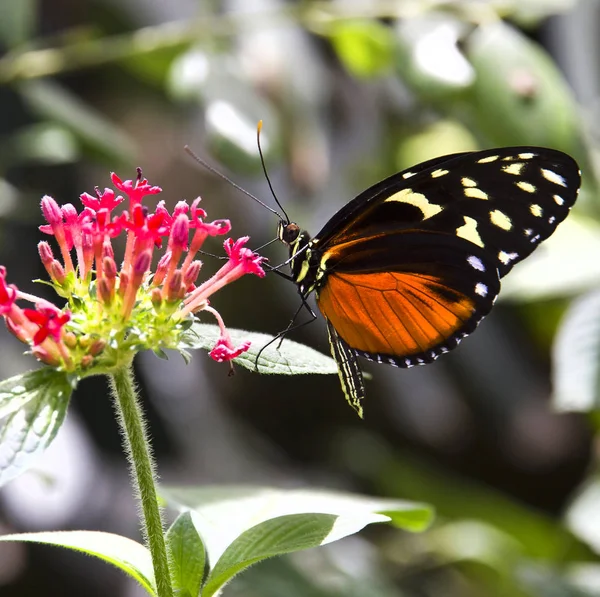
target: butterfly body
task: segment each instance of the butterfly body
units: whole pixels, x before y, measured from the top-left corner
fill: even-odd
[[[357,356],[405,368],[430,362],[457,345],[491,309],[500,289],[500,279],[536,248],[567,215],[576,198],[581,179],[576,161],[560,151],[534,147],[513,147],[439,157],[392,176],[367,189],[337,212],[314,238],[291,222],[280,222],[278,237],[289,247],[292,276],[304,301],[314,291],[318,307],[327,321],[331,347],[346,398],[360,414],[365,391]]]

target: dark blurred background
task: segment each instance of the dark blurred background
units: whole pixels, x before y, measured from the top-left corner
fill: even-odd
[[[224,594],[247,597],[360,595],[377,597],[600,596],[600,490],[595,483],[594,415],[557,412],[552,403],[552,341],[569,302],[599,283],[600,203],[595,172],[598,149],[600,4],[596,1],[385,1],[177,0],[0,0],[0,258],[13,282],[27,291],[45,274],[37,256],[40,196],[47,193],[61,202],[77,203],[79,193],[110,185],[109,171],[133,179],[137,165],[170,205],[201,195],[210,219],[230,218],[234,236],[250,235],[255,248],[274,238],[277,218],[189,159],[182,147],[187,144],[247,190],[272,203],[255,150],[256,123],[262,118],[265,159],[277,193],[291,217],[314,234],[342,204],[384,176],[439,154],[504,145],[543,145],[570,152],[581,164],[585,184],[575,212],[554,237],[505,281],[503,299],[475,333],[451,354],[429,366],[406,371],[363,363],[371,374],[364,422],[346,405],[336,376],[268,377],[238,369],[235,376],[200,352],[187,367],[176,354],[167,362],[145,353],[136,361],[163,483],[242,483],[323,487],[430,502],[439,513],[434,527],[421,536],[378,527],[329,546],[260,564],[234,581]],[[0,490],[0,533],[55,529],[99,529],[139,537],[136,510],[110,401],[102,379],[88,379],[76,390],[66,425],[37,468]],[[0,545],[0,596],[138,596],[142,590],[106,564],[52,547]],[[285,327],[298,306],[297,288],[281,279],[246,277],[213,299],[229,326],[276,334]],[[32,367],[19,342],[5,332],[0,335],[0,373],[4,378]],[[322,319],[293,333],[293,339],[329,352]],[[265,251],[273,264],[287,258],[285,247],[274,245]],[[203,272],[206,277],[220,264],[207,256]],[[207,248],[220,254],[219,240]]]

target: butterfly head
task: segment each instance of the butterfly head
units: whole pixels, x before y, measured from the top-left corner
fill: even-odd
[[[301,231],[300,227],[295,223],[291,222],[287,222],[284,220],[280,220],[278,224],[277,236],[281,242],[288,246],[294,245],[297,241],[300,235]]]

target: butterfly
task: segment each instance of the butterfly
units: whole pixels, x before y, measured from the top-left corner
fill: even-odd
[[[537,147],[511,147],[448,155],[431,159],[373,185],[339,210],[313,238],[288,218],[280,217],[277,236],[289,248],[291,275],[304,304],[313,292],[319,309],[326,321],[331,350],[347,402],[362,416],[365,387],[358,356],[403,368],[430,363],[459,344],[491,310],[500,290],[500,279],[552,234],[577,199],[581,179],[578,165],[571,157],[559,151]]]

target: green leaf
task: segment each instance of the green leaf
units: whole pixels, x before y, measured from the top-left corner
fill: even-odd
[[[174,589],[179,591],[181,596],[188,594],[192,597],[196,597],[199,593],[204,578],[206,562],[206,551],[201,538],[193,523],[189,512],[184,512],[175,521],[167,533],[166,537],[171,557],[170,564]]]
[[[261,523],[241,534],[227,549],[211,572],[202,593],[202,597],[211,597],[237,574],[251,565],[261,560],[278,555],[315,547],[327,542],[326,539],[336,523],[337,516],[328,514],[299,514],[278,517]]]
[[[561,412],[570,411],[583,412],[600,409],[600,290],[594,290],[573,302],[563,320],[558,331],[553,349],[553,406]]]
[[[45,367],[40,369],[15,376],[0,382],[0,420],[18,410],[28,402],[34,398],[39,387],[44,385],[49,381],[53,379],[57,372],[49,367]]]
[[[6,384],[7,394],[16,396],[17,409],[8,407],[11,401],[10,396],[6,401],[6,409],[10,412],[0,430],[0,486],[25,471],[50,444],[56,435],[65,417],[72,389],[65,374],[49,368],[45,368],[3,382],[2,387]]]
[[[234,363],[256,372],[258,364],[258,373],[291,375],[302,374],[337,374],[337,367],[333,359],[311,348],[287,339],[286,338],[279,349],[279,339],[263,349],[274,338],[266,334],[235,329],[228,329],[235,346],[247,340],[251,342],[250,349],[235,359]],[[219,327],[211,324],[202,324],[195,322],[186,338],[186,348],[201,348],[209,351],[214,347],[220,334]],[[260,358],[256,361],[257,355],[262,350]]]
[[[329,34],[331,42],[341,61],[345,65],[349,72],[356,76],[365,78],[377,76],[387,70],[391,65],[394,46],[393,34],[388,26],[374,20],[362,20],[341,21],[335,22],[331,27]]]
[[[214,486],[210,487],[163,487],[160,491],[168,505],[182,511],[192,511],[192,519],[204,541],[210,562],[217,562],[207,582],[206,595],[210,595],[242,567],[266,557],[328,543],[357,532],[370,523],[389,522],[400,528],[415,532],[424,530],[432,520],[432,510],[428,505],[400,500],[381,499],[321,490],[286,490],[267,487],[239,486]]]
[[[568,84],[551,58],[539,45],[533,42],[517,29],[501,21],[478,27],[467,39],[467,55],[476,71],[476,79],[473,88],[473,107],[479,127],[493,145],[508,145],[527,144],[561,149],[577,158],[583,169],[586,158],[578,108]]]
[[[95,531],[63,531],[57,532],[29,533],[0,536],[0,541],[21,541],[53,545],[67,548],[82,552],[99,558],[119,568],[136,580],[150,595],[155,595],[153,568],[149,551],[142,545],[130,539],[114,534]]]

